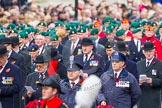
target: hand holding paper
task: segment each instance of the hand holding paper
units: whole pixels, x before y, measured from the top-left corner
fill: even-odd
[[[139,85],[142,85],[143,82],[147,82],[146,81],[147,76],[145,74],[141,74],[139,77]]]
[[[35,90],[30,86],[26,86],[24,87],[28,90],[26,91],[35,92],[37,91]]]

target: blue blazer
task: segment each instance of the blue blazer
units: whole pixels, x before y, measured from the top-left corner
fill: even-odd
[[[83,66],[83,72],[87,73],[89,75],[94,74],[100,77],[103,73],[104,72],[105,62],[103,58],[104,57],[99,56],[98,54],[92,53],[91,57],[90,58],[87,62],[87,63],[84,64],[83,59],[84,54],[81,54],[74,57],[74,61],[78,62],[79,63]]]

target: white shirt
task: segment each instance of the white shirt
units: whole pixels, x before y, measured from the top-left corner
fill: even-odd
[[[8,59],[11,55],[12,51],[13,50],[9,51],[8,55]]]
[[[141,45],[141,41],[136,39],[134,39],[134,42],[137,47],[137,41],[138,43],[138,48],[137,49],[139,53],[140,51]]]
[[[89,60],[92,54],[92,50],[88,55],[87,62]],[[84,53],[83,61],[85,61],[86,57],[86,55]]]
[[[44,45],[42,45],[39,49],[39,55],[44,52],[42,50],[44,49]]]
[[[19,48],[16,50],[14,51],[17,53],[20,51]]]
[[[148,61],[149,62],[149,66],[150,65],[152,61],[154,58],[154,57],[150,60],[146,59],[146,68],[147,66]]]
[[[57,50],[59,46],[59,43],[56,47]]]
[[[4,64],[2,69],[0,69],[0,73],[2,73],[3,70],[8,62],[8,59],[5,64]]]
[[[69,80],[71,88],[72,87],[74,86],[70,83],[74,82],[75,84],[75,85],[79,82],[79,78],[74,81]]]
[[[29,40],[26,44],[27,47],[29,47],[30,42]]]
[[[117,73],[117,78],[118,78],[122,70],[118,71],[120,72],[116,72],[114,70],[114,75],[115,77],[115,73]]]
[[[22,46],[20,46],[21,51],[25,45],[24,43]]]
[[[98,37],[95,41],[96,45],[97,43],[98,45],[99,39]]]
[[[76,48],[79,41],[79,37],[76,41],[77,42],[72,42],[71,45],[71,50],[74,44],[74,50]]]

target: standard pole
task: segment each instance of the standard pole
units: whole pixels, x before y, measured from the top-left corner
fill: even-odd
[[[75,0],[75,20],[78,20],[78,0]]]

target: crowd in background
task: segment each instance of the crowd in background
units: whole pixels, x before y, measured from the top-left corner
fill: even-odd
[[[162,71],[161,67],[162,53],[162,5],[160,0],[142,0],[137,2],[136,0],[129,0],[125,3],[123,3],[119,0],[116,2],[111,4],[105,0],[96,5],[94,0],[78,0],[78,17],[75,16],[76,7],[72,4],[50,4],[46,7],[42,7],[36,4],[34,0],[0,0],[0,59],[0,104],[4,108],[22,108],[27,105],[25,108],[32,108],[33,105],[32,100],[39,99],[43,95],[43,99],[46,99],[46,103],[43,103],[43,107],[53,105],[47,102],[48,99],[44,96],[41,91],[47,89],[46,86],[50,86],[58,91],[51,95],[55,97],[59,94],[59,98],[54,98],[59,101],[61,106],[72,108],[76,105],[75,98],[76,92],[80,90],[80,86],[88,76],[93,75],[100,77],[103,85],[97,98],[92,107],[99,105],[103,106],[107,104],[109,107],[122,108],[132,108],[141,99],[138,104],[138,108],[160,108],[160,104],[162,79]],[[116,79],[111,81],[110,73],[118,70],[122,70],[118,76],[112,76]],[[141,83],[140,79],[142,74],[145,74],[145,81]],[[59,82],[57,78],[53,79],[49,77],[56,74],[59,76]],[[34,91],[25,87],[30,86],[34,88]],[[16,99],[7,103],[7,99],[9,100]],[[149,101],[146,97],[152,97]],[[115,67],[116,63],[120,67]],[[110,95],[114,93],[118,93],[115,95]],[[39,101],[34,101],[38,104],[39,104]],[[146,64],[149,60],[150,64]],[[78,84],[70,84],[74,82]],[[65,94],[61,94],[63,90]],[[126,97],[122,95],[126,93]],[[63,100],[66,104],[68,105],[64,105]],[[10,74],[9,77],[6,73]],[[118,100],[122,99],[119,103]],[[128,86],[131,89],[127,89]],[[155,102],[152,100],[158,100]],[[60,97],[63,101],[60,100]]]

